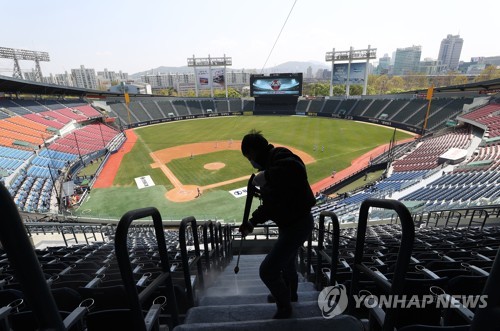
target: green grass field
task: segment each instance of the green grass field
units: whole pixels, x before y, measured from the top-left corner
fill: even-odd
[[[393,129],[358,122],[325,118],[286,116],[242,116],[236,117],[213,118],[175,122],[141,128],[135,131],[139,137],[131,152],[125,155],[112,187],[104,189],[94,189],[89,197],[75,213],[79,215],[107,218],[119,218],[128,210],[150,206],[157,207],[164,219],[180,219],[187,216],[194,216],[198,219],[219,219],[240,221],[243,213],[245,198],[235,198],[227,191],[246,186],[246,180],[209,190],[193,201],[180,203],[169,202],[163,195],[174,187],[161,171],[150,167],[152,160],[148,153],[170,147],[204,141],[238,141],[252,129],[260,130],[271,143],[283,144],[297,148],[313,156],[317,160],[307,166],[309,180],[311,184],[329,176],[333,170],[339,171],[349,166],[352,160],[378,146],[389,142],[392,137]],[[182,183],[202,186],[248,175],[254,170],[240,152],[227,150],[173,160],[167,164]],[[150,175],[157,186],[138,190],[135,184],[134,177]],[[223,162],[227,166],[219,170],[208,170],[203,168],[204,163]],[[398,131],[396,136],[397,140],[408,138],[408,134]]]

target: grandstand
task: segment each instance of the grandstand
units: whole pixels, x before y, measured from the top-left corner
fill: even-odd
[[[1,254],[0,265],[0,319],[2,327],[18,330],[44,329],[105,330],[113,329],[240,330],[330,329],[353,330],[493,330],[498,328],[498,299],[500,190],[499,103],[495,96],[474,98],[471,93],[448,96],[443,92],[433,103],[425,136],[386,152],[373,160],[359,175],[374,168],[385,168],[383,178],[355,192],[331,198],[313,208],[316,225],[308,244],[301,248],[298,263],[300,267],[299,301],[294,304],[294,314],[291,320],[271,320],[273,306],[267,303],[267,290],[258,279],[258,265],[277,236],[277,230],[272,223],[261,227],[245,242],[237,233],[237,226],[209,220],[198,221],[189,214],[181,221],[163,226],[161,216],[154,207],[126,213],[119,222],[85,223],[59,212],[64,182],[75,182],[79,169],[98,159],[105,161],[124,143],[123,129],[176,120],[244,114],[253,110],[256,104],[250,99],[212,99],[200,98],[132,97],[130,105],[126,106],[120,96],[106,95],[107,109],[95,106],[91,99],[60,100],[0,98],[0,175],[0,198],[6,218],[0,225]],[[411,94],[391,98],[387,96],[344,99],[298,100],[295,114],[367,122],[418,132],[422,132],[424,101]],[[361,308],[352,305],[360,290],[379,298],[383,295],[426,295],[432,298],[425,310],[417,307],[395,308],[379,307],[371,301]],[[328,301],[317,299],[333,284],[345,289],[351,303],[337,316],[328,319],[318,306]],[[44,232],[60,234],[64,240],[58,246],[33,249],[28,236]],[[463,296],[477,296],[488,295],[488,306],[467,306]],[[242,246],[241,271],[237,276],[233,270],[241,242]],[[458,300],[451,306],[439,306],[436,302],[451,300]],[[451,150],[460,150],[455,158],[446,153]],[[20,210],[26,219],[22,227]],[[322,192],[329,195],[332,186]]]

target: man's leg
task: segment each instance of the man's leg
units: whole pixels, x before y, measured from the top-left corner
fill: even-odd
[[[282,271],[283,278],[286,284],[290,291],[291,299],[292,302],[297,302],[298,300],[297,289],[298,291],[298,276],[296,266],[297,252],[297,250],[292,258]]]
[[[265,285],[267,286],[276,301],[277,308],[277,312],[274,318],[288,318],[291,314],[290,291],[281,274],[281,270],[285,267],[293,253],[285,239],[280,233],[280,235],[277,242],[261,264],[259,271],[260,276]]]
[[[295,294],[298,282],[295,265],[295,260],[298,249],[308,237],[312,229],[313,223],[312,216],[308,215],[307,220],[300,220],[295,224],[289,227],[280,229],[279,238],[269,254],[265,258],[260,267],[260,277],[276,300],[278,310],[274,318],[287,318],[291,316],[291,288],[285,283],[284,276],[289,282],[293,282],[291,286],[295,287],[293,290]],[[281,271],[291,273],[282,276]],[[295,271],[295,277],[289,275]]]
[[[283,279],[284,277],[285,282],[289,288],[291,295],[291,301],[294,302],[298,301],[298,297],[297,293],[298,289],[298,277],[296,265],[297,261],[297,254],[300,247],[309,236],[312,230],[313,225],[314,221],[313,220],[312,215],[308,215],[299,225],[287,231],[291,231],[293,235],[297,235],[299,244],[295,250],[293,256],[285,266],[285,267],[282,271]]]

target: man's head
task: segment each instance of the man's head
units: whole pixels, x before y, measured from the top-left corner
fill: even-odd
[[[244,136],[241,145],[241,149],[242,153],[252,164],[256,168],[261,170],[263,163],[262,157],[268,149],[269,142],[263,137],[260,131],[254,129]]]

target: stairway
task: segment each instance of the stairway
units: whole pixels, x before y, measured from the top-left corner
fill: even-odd
[[[298,303],[292,303],[293,313],[291,319],[279,320],[271,319],[276,310],[276,304],[267,302],[268,289],[259,278],[259,265],[266,255],[241,255],[238,274],[234,273],[236,258],[216,278],[211,287],[207,288],[205,292],[201,294],[198,306],[190,309],[187,314],[184,323],[176,327],[174,331],[187,330],[257,330],[262,331],[301,330],[312,329],[316,331],[327,330],[364,330],[361,322],[350,316],[344,315],[329,319],[323,318],[317,300],[319,292],[314,288],[314,284],[306,282],[303,278],[299,278]]]

